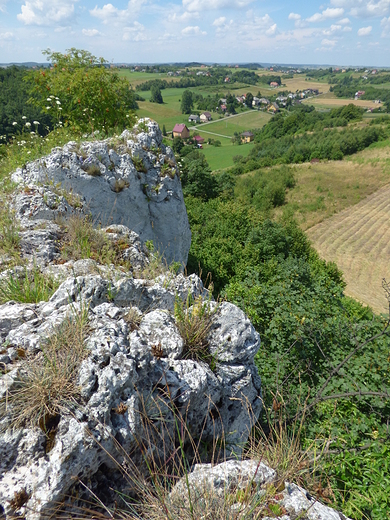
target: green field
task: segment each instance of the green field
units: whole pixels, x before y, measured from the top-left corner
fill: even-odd
[[[254,142],[241,145],[232,145],[230,141],[218,138],[223,145],[221,147],[217,147],[205,144],[202,151],[204,154],[212,170],[215,170],[227,168],[233,165],[233,156],[239,155],[246,157],[254,146]],[[223,141],[229,141],[224,145]],[[202,137],[206,137],[205,133]]]
[[[270,114],[256,110],[252,110],[243,113],[237,116],[226,117],[198,128],[199,132],[203,131],[212,132],[228,136],[233,136],[235,132],[239,133],[250,130],[263,127],[272,117]]]

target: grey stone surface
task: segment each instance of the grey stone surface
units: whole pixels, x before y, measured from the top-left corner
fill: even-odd
[[[174,260],[186,265],[191,237],[178,171],[172,151],[162,143],[162,135],[157,123],[149,119],[139,121],[131,132],[127,130],[118,138],[84,143],[79,147],[72,141],[62,148],[56,148],[49,155],[18,169],[12,176],[13,181],[20,185],[20,191],[13,201],[16,214],[22,221],[43,219],[52,220],[59,215],[67,216],[75,211],[90,213],[94,221],[106,227],[112,224],[123,225],[137,233],[142,241],[153,240],[155,246],[164,256],[169,264]],[[24,236],[24,248],[30,253],[37,239],[31,236]],[[90,175],[87,170],[93,165],[99,168],[100,175]],[[169,176],[162,166],[169,161],[172,165]],[[43,256],[50,258],[56,251],[50,248]],[[130,250],[129,255],[135,258],[137,250]]]
[[[214,315],[215,324],[210,335],[210,342],[223,344],[227,333],[220,320],[235,322],[239,333],[227,342],[234,354],[218,360],[214,371],[205,363],[183,358],[183,340],[176,325],[173,313],[175,297],[186,299],[189,291],[192,297],[209,297],[198,277],[167,274],[152,280],[135,279],[124,275],[113,283],[99,274],[66,278],[49,301],[36,305],[6,304],[0,307],[0,322],[2,329],[2,363],[8,372],[0,379],[0,400],[18,388],[18,374],[41,353],[43,339],[51,335],[55,327],[80,308],[88,310],[90,332],[86,341],[88,356],[80,365],[77,382],[81,396],[70,406],[64,406],[55,435],[54,445],[50,451],[46,451],[47,438],[40,428],[11,430],[12,402],[3,402],[0,441],[0,454],[7,452],[0,460],[0,503],[10,519],[15,512],[12,503],[15,493],[26,492],[29,500],[16,512],[29,520],[42,519],[66,493],[72,493],[75,474],[84,482],[92,482],[102,465],[115,472],[115,464],[109,453],[121,464],[125,453],[133,452],[148,437],[143,417],[165,432],[148,447],[158,454],[176,447],[170,444],[176,433],[173,409],[178,417],[184,417],[194,438],[201,436],[204,443],[212,443],[215,436],[227,431],[228,449],[239,453],[260,410],[260,381],[252,359],[260,345],[259,337],[243,313],[230,304],[223,304]],[[140,316],[139,326],[134,328],[127,318],[130,310]],[[142,455],[134,453],[132,461],[142,468]],[[18,349],[25,351],[28,358],[22,360],[15,355]],[[242,403],[249,404],[255,414],[249,414]]]

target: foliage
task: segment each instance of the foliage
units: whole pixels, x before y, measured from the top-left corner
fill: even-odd
[[[192,93],[190,90],[186,90],[182,93],[181,104],[181,110],[183,114],[187,114],[191,113],[193,106],[193,98]]]
[[[53,129],[53,120],[50,114],[46,114],[38,107],[33,106],[28,103],[29,96],[28,87],[24,79],[27,73],[27,69],[21,67],[11,66],[0,70],[0,136],[4,136],[6,141],[12,136],[23,131],[30,133],[31,129],[35,129],[34,121],[40,122],[36,129],[40,135],[46,135],[48,131]]]
[[[248,108],[252,108],[253,97],[252,93],[248,92],[246,95],[245,101],[246,105]]]
[[[190,195],[194,197],[198,197],[206,201],[217,196],[218,192],[218,184],[215,178],[212,174],[204,155],[200,152],[195,150],[186,155],[182,160],[182,168],[181,179],[184,195]]]
[[[156,85],[153,85],[151,88],[151,93],[150,102],[161,104],[163,103],[163,100],[160,88]]]
[[[116,73],[105,66],[105,60],[94,56],[87,51],[71,48],[64,54],[48,50],[44,51],[51,63],[52,67],[31,72],[26,76],[31,83],[32,102],[46,113],[53,114],[61,121],[74,125],[82,131],[93,131],[97,130],[106,132],[110,129],[115,128],[123,129],[132,122],[132,111],[136,106],[132,92],[127,81]]]

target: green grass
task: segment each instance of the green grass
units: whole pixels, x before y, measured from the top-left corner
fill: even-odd
[[[228,136],[233,136],[235,132],[241,133],[242,132],[257,128],[262,128],[272,117],[270,114],[255,110],[245,112],[239,115],[216,120],[211,123],[204,126],[200,126],[199,131],[204,130],[208,132],[213,132]]]
[[[219,147],[215,147],[211,145],[204,145],[202,152],[203,152],[210,166],[213,171],[215,170],[227,168],[233,165],[233,161],[232,158],[236,155],[242,155],[244,158],[248,155],[254,144],[250,143],[240,146],[231,144],[230,139],[227,145]],[[215,138],[221,141],[228,141],[221,138]],[[204,133],[204,138],[206,135]]]

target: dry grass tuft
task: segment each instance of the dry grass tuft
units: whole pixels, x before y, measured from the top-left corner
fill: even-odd
[[[131,332],[138,329],[142,319],[142,314],[134,307],[130,307],[130,308],[126,314],[125,313],[124,319],[128,325],[129,328]]]
[[[79,393],[79,389],[76,383],[76,377],[81,361],[88,355],[84,344],[88,330],[88,308],[81,306],[80,310],[75,310],[60,325],[53,329],[50,335],[42,341],[41,350],[34,358],[27,358],[23,360],[16,383],[7,393],[5,400],[0,403],[1,413],[9,414],[14,428],[25,426],[33,427],[46,424],[48,420],[61,414],[64,410],[68,410],[76,404]]]
[[[111,240],[103,233],[93,227],[93,223],[89,217],[77,214],[73,214],[65,223],[65,232],[62,242],[61,253],[62,257],[65,261],[71,258],[75,260],[90,258],[102,264],[112,264],[130,267],[130,263],[123,258],[123,251],[130,246],[128,242],[122,239],[115,241]]]
[[[211,330],[213,317],[217,310],[218,306],[211,308],[210,300],[203,300],[201,296],[193,300],[189,293],[185,302],[176,297],[174,312],[176,324],[183,339],[184,343],[183,357],[192,359],[204,361],[211,365],[213,362],[213,357],[210,352],[208,346],[208,336]]]

